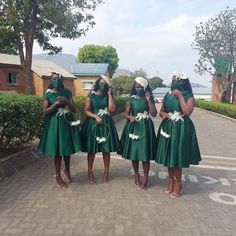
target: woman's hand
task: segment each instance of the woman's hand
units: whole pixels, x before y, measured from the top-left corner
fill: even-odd
[[[113,91],[112,92],[112,88],[113,87],[109,86],[108,95],[112,95]]]
[[[145,94],[146,100],[149,101],[150,101],[150,98],[151,96],[149,91],[146,91]]]
[[[168,113],[162,111],[161,114],[161,118],[164,120],[169,119],[169,117]]]
[[[102,117],[96,116],[96,119],[95,120],[97,124],[102,124],[103,122],[104,121],[100,118]]]
[[[137,119],[133,116],[130,116],[129,119],[130,122],[135,122],[136,120]]]
[[[180,98],[182,96],[182,92],[176,89],[175,88],[172,92],[172,95],[178,98]]]
[[[57,98],[57,102],[58,100],[62,106],[62,104],[65,105],[65,104],[68,105],[69,101],[64,97],[60,96]]]

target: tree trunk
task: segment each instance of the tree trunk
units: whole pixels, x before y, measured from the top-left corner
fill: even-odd
[[[226,103],[230,103],[231,101],[231,89],[232,79],[231,75],[230,75],[226,77],[222,76],[221,83],[221,102]]]
[[[25,82],[24,93],[27,94],[32,94],[33,92],[32,74],[31,68],[31,64],[24,63],[26,64],[23,66],[23,70]]]

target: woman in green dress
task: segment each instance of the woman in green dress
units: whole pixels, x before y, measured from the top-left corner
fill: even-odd
[[[189,164],[198,165],[201,158],[198,143],[194,126],[192,121],[189,117],[194,109],[194,99],[190,82],[184,73],[177,72],[173,75],[171,87],[171,93],[167,93],[164,98],[160,113],[160,117],[163,119],[159,128],[157,136],[157,149],[156,162],[162,164],[168,168],[169,177],[167,190],[165,192],[171,194],[171,197],[175,198],[180,196],[182,192],[182,184],[181,180],[182,174],[182,168],[186,168],[191,165]]]
[[[92,91],[88,96],[85,102],[84,111],[86,118],[82,126],[81,133],[81,137],[83,142],[82,149],[83,152],[87,152],[88,172],[88,179],[90,184],[94,184],[95,180],[93,172],[93,166],[96,152],[102,152],[104,164],[104,171],[102,179],[103,183],[107,182],[109,177],[110,157],[110,152],[116,152],[120,150],[120,144],[115,125],[110,113],[115,111],[115,105],[109,80],[110,79],[102,74],[95,82]]]
[[[135,178],[135,184],[143,190],[147,188],[149,170],[150,168],[150,160],[153,160],[155,158],[156,150],[155,132],[153,123],[149,115],[149,112],[154,118],[157,114],[157,112],[153,96],[149,85],[147,80],[141,77],[137,77],[134,82],[133,86],[131,90],[131,95],[126,105],[125,114],[127,121],[123,130],[121,138],[121,143],[122,149],[121,154],[123,158],[131,160],[134,172]],[[141,181],[139,173],[139,161],[141,161],[143,166],[144,177],[143,181]]]
[[[56,182],[59,187],[65,187],[67,183],[71,182],[70,165],[70,155],[77,152],[81,149],[79,130],[78,125],[80,121],[74,121],[74,117],[73,113],[75,110],[75,108],[71,91],[65,88],[64,89],[62,76],[54,72],[51,77],[51,87],[46,91],[44,95],[43,108],[43,112],[45,116],[45,125],[43,133],[39,144],[38,149],[43,155],[48,156],[54,157],[55,169],[55,178]],[[62,172],[63,176],[66,181],[63,181],[61,174],[61,167],[62,157],[64,158],[65,168]]]

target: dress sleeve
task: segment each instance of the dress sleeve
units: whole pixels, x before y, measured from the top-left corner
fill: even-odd
[[[49,100],[49,98],[51,94],[51,92],[47,91],[46,91],[43,96],[44,99]]]
[[[183,95],[185,100],[187,101],[189,98],[193,97],[193,93],[189,92],[185,92]]]

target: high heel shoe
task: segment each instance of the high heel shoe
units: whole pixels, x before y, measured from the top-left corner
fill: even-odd
[[[103,183],[107,183],[109,180],[109,176],[108,178],[109,174],[108,173],[104,173],[101,181]]]
[[[167,188],[164,192],[168,194],[169,194],[173,193],[174,189],[174,182],[170,182],[167,187]]]
[[[176,186],[176,184],[179,185],[179,191],[174,190],[174,192],[173,192],[169,195],[173,198],[177,198],[181,196],[182,194],[182,183],[175,183]]]
[[[72,179],[71,176],[64,171],[62,169],[62,172],[61,172],[63,176],[67,183],[72,183]]]
[[[89,184],[94,184],[95,183],[95,179],[93,173],[88,173],[88,180]]]
[[[135,174],[135,182],[134,180],[135,186],[136,184],[139,188],[141,184],[140,176],[138,173],[137,176]]]
[[[63,180],[62,180],[60,175],[58,174],[56,175],[54,175],[54,177],[56,181],[57,187],[63,188],[68,186],[67,185]]]

